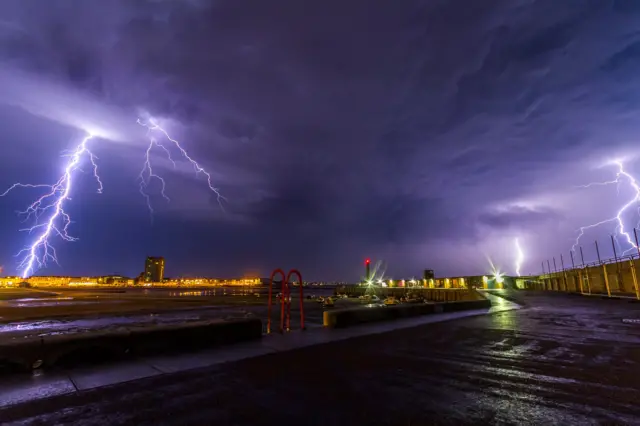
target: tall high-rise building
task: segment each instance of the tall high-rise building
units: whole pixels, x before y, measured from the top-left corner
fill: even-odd
[[[145,265],[144,276],[145,282],[162,282],[164,276],[164,272],[165,262],[163,257],[147,257]]]

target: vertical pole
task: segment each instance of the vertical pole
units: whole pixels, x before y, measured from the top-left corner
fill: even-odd
[[[606,266],[601,260],[597,241],[596,239],[595,244],[596,250],[599,264],[602,266],[604,276],[604,280],[608,296],[610,296],[610,290],[607,271],[606,270]]]
[[[576,273],[576,269],[574,260],[573,251],[574,250],[570,250],[570,254],[572,266],[572,270],[574,274]],[[578,270],[578,272],[577,276],[579,281],[580,291],[582,294],[582,287],[581,274]],[[574,285],[574,286],[577,292],[578,289],[578,286]],[[576,276],[575,274],[574,277]]]
[[[588,289],[588,293],[591,294],[591,290],[589,276],[589,271],[587,267],[585,267],[583,252],[581,245],[580,247],[580,251],[581,257],[582,267],[585,271],[585,276],[587,283]]]
[[[559,288],[560,286],[558,281],[557,280],[557,269],[555,257],[553,257],[554,271],[554,283],[556,288],[553,289],[557,290],[561,290]]]
[[[602,266],[604,275],[604,279],[608,296],[609,296],[610,298],[611,294],[609,283],[608,276],[606,268],[606,264],[603,263]]]
[[[544,266],[544,262],[541,262],[542,270],[542,275],[546,274],[545,273]]]
[[[611,239],[612,247],[614,255],[614,258],[616,263],[618,262],[617,253],[615,246],[614,238],[613,234],[610,235]]]
[[[595,244],[596,250],[599,264],[602,266],[604,276],[604,280],[608,296],[610,296],[610,289],[607,270],[606,271],[606,266],[601,260],[598,244],[596,239]]]
[[[636,299],[640,300],[640,294],[638,286],[637,277],[634,260],[630,258],[630,267],[636,295]]]
[[[614,238],[613,234],[611,234],[611,239],[614,256],[614,259],[616,263],[616,270],[617,274],[616,279],[617,277],[619,291],[625,292],[624,291],[624,285],[622,277],[621,266],[619,262],[618,261]]]
[[[637,279],[637,275],[635,273],[635,262],[632,256],[631,261],[631,262],[633,277],[634,285],[637,299],[640,300],[640,296]],[[638,243],[638,236],[636,228],[634,228],[634,234],[636,246],[638,252],[639,260],[640,258],[640,246]]]
[[[565,290],[567,293],[568,291],[568,289],[567,280],[565,268],[563,260],[563,256],[562,254],[560,255],[561,261],[562,271]]]
[[[579,281],[580,291],[581,294],[584,293],[583,289],[582,272],[581,270],[578,270],[578,277]]]
[[[549,271],[548,287],[550,287],[546,290],[552,290],[552,285],[551,270],[550,266],[549,259],[547,259],[548,273]]]

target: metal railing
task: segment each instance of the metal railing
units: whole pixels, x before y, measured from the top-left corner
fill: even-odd
[[[602,275],[607,295],[612,297],[612,290],[609,280],[609,274],[606,267],[614,264],[616,269],[615,274],[618,284],[622,285],[622,280],[624,264],[628,262],[636,298],[640,301],[640,291],[636,269],[636,261],[640,261],[640,248],[638,245],[638,238],[636,229],[634,229],[634,233],[636,245],[632,250],[637,250],[637,253],[623,254],[631,250],[626,251],[619,257],[616,248],[616,242],[612,234],[611,241],[614,257],[611,258],[601,259],[597,240],[594,243],[598,260],[596,261],[585,263],[582,247],[580,247],[580,252],[581,264],[576,267],[573,254],[574,250],[570,251],[571,263],[571,267],[565,267],[563,256],[560,254],[561,267],[557,268],[556,257],[552,258],[554,267],[552,272],[550,262],[547,258],[547,272],[544,267],[545,262],[541,262],[542,270],[542,274],[538,277],[543,280],[554,280],[561,276],[566,291],[568,291],[568,278],[567,273],[577,275],[580,287],[580,292],[584,294],[584,284],[587,285],[588,294],[592,293],[591,277],[589,271],[592,268],[602,268]],[[628,292],[623,290],[623,294]]]
[[[302,277],[299,271],[295,269],[291,269],[286,276],[282,269],[278,268],[273,271],[270,277],[268,296],[267,324],[266,333],[271,334],[271,315],[273,300],[273,288],[274,278],[279,274],[282,278],[282,283],[280,297],[280,333],[286,331],[290,331],[291,319],[291,285],[290,280],[293,275],[297,275],[300,291],[300,299],[299,303],[300,309],[300,329],[305,331],[304,320],[304,293]]]

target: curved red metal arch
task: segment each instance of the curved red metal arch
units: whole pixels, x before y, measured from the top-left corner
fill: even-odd
[[[304,323],[304,294],[302,277],[299,271],[295,269],[291,269],[287,275],[286,281],[288,290],[286,295],[286,299],[288,304],[287,319],[287,330],[291,329],[290,328],[290,310],[291,306],[290,297],[290,279],[292,275],[297,275],[299,284],[300,294],[300,302],[299,300],[300,308],[300,326],[301,330],[305,330]]]
[[[277,273],[282,276],[282,296],[284,299],[285,291],[284,291],[286,284],[286,276],[284,271],[280,268],[274,270],[271,274],[269,284],[268,299],[267,326],[266,331],[269,335],[271,331],[271,317],[272,297],[272,293],[273,281]],[[284,305],[282,305],[281,316],[282,314],[282,310],[284,309]],[[281,300],[281,304],[284,303],[282,298]],[[281,327],[281,333],[282,331],[282,325]]]

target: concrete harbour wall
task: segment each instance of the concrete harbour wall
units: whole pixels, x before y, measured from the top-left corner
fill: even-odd
[[[185,351],[262,338],[262,325],[260,320],[256,318],[248,319],[216,320],[172,325],[139,327],[121,330],[52,335],[48,336],[23,338],[0,343],[0,363],[8,367],[20,367],[24,369],[30,369],[62,363],[68,358],[73,358],[75,362],[90,362],[102,356],[110,358],[119,358],[131,355],[144,355]]]
[[[477,291],[470,289],[439,289],[415,287],[401,288],[378,287],[370,288],[363,286],[346,286],[336,289],[336,293],[348,295],[350,297],[357,297],[369,294],[374,294],[379,297],[383,298],[391,296],[399,298],[408,294],[413,294],[424,298],[429,301],[440,302],[449,302],[469,300],[485,300]]]
[[[529,289],[577,293],[638,297],[638,274],[640,263],[639,259],[627,260],[566,270],[541,275],[535,280],[528,281],[525,287]]]
[[[480,295],[479,300],[470,300],[454,302],[405,304],[392,306],[376,305],[335,310],[325,311],[323,317],[323,323],[325,327],[334,328],[342,328],[364,323],[384,321],[427,315],[438,313],[475,309],[483,309],[491,307],[491,302]]]

